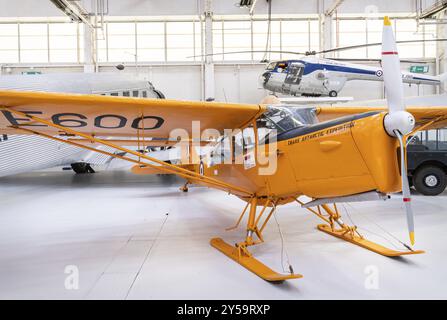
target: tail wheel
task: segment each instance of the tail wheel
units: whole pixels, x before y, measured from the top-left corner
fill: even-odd
[[[441,193],[445,190],[447,184],[447,180],[445,172],[441,168],[437,166],[432,166],[428,165],[430,166],[425,166],[417,170],[413,178],[415,189],[419,192],[424,195],[437,195]]]

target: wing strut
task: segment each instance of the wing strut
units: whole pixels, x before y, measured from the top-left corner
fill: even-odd
[[[225,190],[231,193],[237,193],[252,197],[253,193],[237,186],[232,185],[214,178],[203,176],[195,172],[165,162],[136,151],[126,148],[96,137],[65,127],[53,123],[53,122],[6,107],[0,107],[0,110],[4,110],[20,116],[29,118],[34,121],[57,129],[70,135],[78,136],[97,144],[107,146],[136,156],[139,160],[135,160],[125,156],[120,156],[116,154],[97,149],[71,141],[58,138],[44,133],[19,126],[10,126],[16,129],[42,136],[51,139],[89,150],[101,153],[117,158],[136,163],[143,166],[147,166],[167,173],[174,174],[191,181],[199,183],[212,185],[217,188]],[[143,162],[140,160],[142,159],[147,160]]]

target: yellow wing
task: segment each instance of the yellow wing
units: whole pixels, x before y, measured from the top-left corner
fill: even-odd
[[[61,126],[71,128],[79,132],[97,136],[112,136],[131,137],[136,136],[138,130],[143,131],[145,136],[167,138],[172,130],[181,128],[192,134],[193,121],[200,121],[200,131],[207,129],[215,129],[221,132],[225,129],[243,128],[266,110],[260,105],[196,102],[153,99],[141,99],[120,97],[34,92],[0,91],[0,130],[5,133],[24,133],[15,127],[34,129],[47,134],[59,134],[58,130],[52,127],[36,123],[27,117],[18,116],[7,110],[20,111],[25,114],[41,118]]]
[[[108,139],[98,139],[99,136],[107,136],[138,138],[147,137],[168,139],[173,130],[180,129],[188,133],[191,138],[195,138],[195,131],[199,133],[212,128],[222,134],[225,129],[243,129],[265,111],[265,106],[258,105],[196,102],[150,99],[143,99],[90,95],[8,91],[0,91],[0,133],[37,134],[58,141],[77,145],[87,149],[123,159],[137,164],[138,168],[147,167],[169,173],[178,175],[189,181],[224,190],[242,196],[252,196],[251,191],[225,182],[213,177],[206,176],[187,167],[174,165],[154,158],[144,153],[122,147]],[[111,147],[137,157],[138,160],[122,155],[113,154],[103,150],[95,149],[83,144],[88,141]],[[62,139],[56,136],[61,134],[77,136],[84,139]]]
[[[429,106],[425,107],[417,106],[409,106],[405,109],[415,117],[417,124],[417,128],[430,129],[441,128],[447,126],[447,101],[445,106]],[[386,107],[363,107],[359,106],[339,107],[326,106],[317,108],[317,115],[320,121],[325,121],[349,115],[373,111],[384,112],[388,111]]]

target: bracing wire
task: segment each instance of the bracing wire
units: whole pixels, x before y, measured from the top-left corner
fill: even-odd
[[[396,244],[386,237],[363,227],[358,227],[352,218],[344,203],[342,205],[345,212],[352,225],[356,226],[359,229],[374,235],[379,237],[385,240],[392,246],[396,249],[399,249],[399,247],[395,245]]]
[[[366,215],[361,214],[359,211],[354,208],[351,204],[347,203],[352,209],[356,211],[356,213],[364,219],[372,223],[395,240],[405,247],[407,249],[411,249],[407,244],[402,241],[397,237],[383,227],[379,224],[370,218],[366,217]]]
[[[274,210],[273,209],[273,214],[279,233],[281,241],[281,266],[283,270],[283,272],[287,272],[285,267],[284,269],[284,255],[286,258],[286,262],[290,273],[293,274],[294,272],[293,268],[290,262],[289,256],[286,247],[285,249],[285,244],[284,237],[279,224],[276,214],[276,206],[277,205],[273,204]]]

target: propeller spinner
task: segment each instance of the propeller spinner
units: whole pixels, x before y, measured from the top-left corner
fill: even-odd
[[[411,132],[415,126],[415,120],[412,114],[406,111],[403,96],[403,84],[399,58],[393,31],[389,17],[385,16],[384,21],[382,44],[382,60],[383,74],[386,94],[388,109],[388,113],[384,120],[384,126],[386,131],[389,135],[397,138],[400,145],[401,169],[402,188],[403,200],[406,212],[409,235],[411,243],[414,246],[414,218],[411,203],[411,195],[408,181],[406,164],[405,159],[406,146],[403,137]]]

